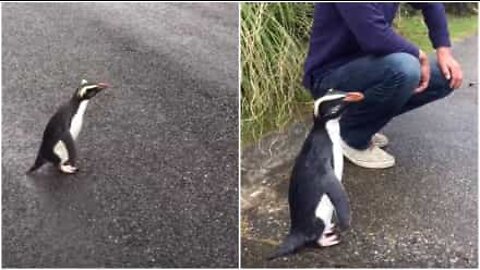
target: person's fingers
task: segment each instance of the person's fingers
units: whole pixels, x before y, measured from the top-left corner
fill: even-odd
[[[449,83],[450,88],[454,89],[458,88],[456,87],[457,83],[457,77],[456,70],[455,72],[453,68],[452,70],[452,79],[450,81],[450,85]]]
[[[419,85],[414,91],[416,93],[420,93],[424,91],[428,86],[428,81],[426,80],[422,80]]]
[[[420,70],[421,74],[420,81],[418,86],[414,91],[414,93],[420,93],[424,91],[428,86],[430,78],[430,65],[427,60],[420,63],[422,64],[421,65]]]
[[[459,72],[458,83],[456,87],[457,89],[460,88],[463,82],[463,73],[461,69],[459,67],[458,72]]]
[[[451,68],[450,69],[452,76],[452,78],[450,82],[450,87],[453,89],[457,89],[461,86],[463,79],[463,74],[460,68],[457,64],[452,64]]]
[[[417,94],[422,92],[427,88],[425,84],[423,84],[421,85],[414,90],[414,94],[415,93]]]
[[[457,74],[455,70],[456,69],[450,66],[449,68],[451,72],[452,76],[452,77],[449,83],[449,87],[453,89],[455,89],[455,86],[457,82],[456,79],[457,81]]]
[[[451,74],[450,69],[449,69],[447,64],[443,62],[438,64],[440,65],[439,66],[442,73],[447,80],[450,80],[451,76]]]
[[[431,73],[430,69],[430,65],[428,64],[426,64],[422,70],[422,80],[418,91],[421,92],[422,92],[427,89],[428,85],[429,85]]]

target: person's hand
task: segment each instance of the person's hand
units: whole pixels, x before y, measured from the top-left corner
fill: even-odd
[[[450,47],[441,47],[436,50],[438,64],[440,69],[444,75],[446,79],[450,81],[450,86],[452,89],[456,89],[460,87],[462,83],[463,79],[463,73],[459,64],[454,58],[451,51]]]
[[[421,74],[419,86],[413,91],[416,93],[420,93],[424,91],[428,86],[430,78],[430,66],[429,62],[428,57],[422,50],[420,50],[419,55],[420,66]]]

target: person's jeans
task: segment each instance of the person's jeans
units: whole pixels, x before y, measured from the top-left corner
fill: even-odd
[[[349,146],[359,149],[365,149],[369,146],[371,137],[388,123],[394,117],[433,101],[444,97],[452,92],[449,83],[441,72],[436,61],[431,58],[431,75],[428,88],[421,93],[415,94],[414,89],[419,85],[420,77],[420,64],[418,59],[406,53],[394,53],[381,57],[367,56],[352,61],[330,72],[322,79],[316,81],[311,93],[315,99],[323,95],[325,91],[331,88],[344,91],[358,91],[363,92],[365,97],[362,102],[351,104],[349,109],[345,112],[340,121],[342,138]]]

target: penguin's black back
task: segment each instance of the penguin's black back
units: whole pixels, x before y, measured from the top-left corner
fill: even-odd
[[[301,247],[318,240],[325,229],[325,225],[323,221],[316,217],[316,209],[323,195],[327,194],[336,209],[339,222],[340,229],[346,229],[350,222],[350,210],[348,202],[348,197],[341,184],[334,174],[333,162],[333,145],[326,129],[324,123],[315,123],[303,145],[299,155],[297,156],[292,173],[289,190],[289,196],[290,216],[291,222],[289,234],[277,251],[267,259],[273,259],[280,256],[284,256],[294,252]]]
[[[57,159],[53,152],[53,148],[58,141],[63,135],[65,132],[69,131],[71,121],[74,115],[78,109],[80,102],[73,98],[68,102],[63,104],[50,119],[44,131],[42,141],[40,148],[39,153],[42,157],[50,161]]]
[[[315,240],[319,237],[318,233],[323,231],[323,228],[311,228],[317,226],[313,218],[320,199],[325,192],[324,184],[321,179],[333,173],[332,158],[332,143],[325,129],[314,127],[308,136],[302,147],[301,151],[296,159],[291,178],[289,192],[289,200],[292,230],[300,230],[307,233],[313,229],[311,237]]]

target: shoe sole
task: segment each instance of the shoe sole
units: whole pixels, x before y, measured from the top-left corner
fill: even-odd
[[[379,162],[366,162],[352,159],[346,155],[344,153],[344,157],[345,157],[352,163],[360,167],[372,169],[385,169],[393,167],[395,164],[395,160],[391,161]]]

